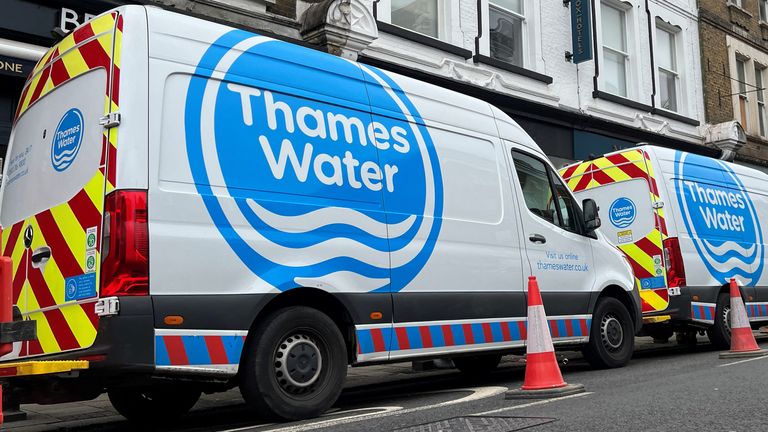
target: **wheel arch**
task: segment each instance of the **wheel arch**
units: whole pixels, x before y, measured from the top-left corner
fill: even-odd
[[[634,324],[636,334],[640,331],[642,324],[642,317],[641,306],[639,303],[639,295],[636,300],[633,295],[617,285],[608,285],[600,291],[597,296],[593,296],[589,309],[590,313],[594,313],[595,308],[600,300],[607,297],[613,298],[621,302],[626,308],[629,313]]]
[[[354,321],[350,312],[350,308],[338,297],[326,291],[317,288],[299,287],[281,293],[269,301],[259,312],[252,322],[249,329],[248,338],[254,337],[254,331],[258,324],[278,310],[293,306],[303,306],[315,309],[325,314],[334,322],[344,338],[347,351],[347,360],[349,364],[355,361],[354,355],[357,342],[354,327]]]

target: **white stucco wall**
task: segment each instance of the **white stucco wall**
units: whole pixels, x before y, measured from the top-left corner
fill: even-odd
[[[703,128],[599,98],[593,98],[595,60],[576,65],[565,60],[564,53],[572,50],[571,39],[570,9],[558,1],[525,0],[526,16],[527,53],[524,67],[554,78],[550,85],[524,76],[490,66],[380,31],[379,36],[362,54],[368,56],[488,88],[514,96],[565,109],[578,110],[582,113],[691,142],[701,143]],[[704,123],[704,113],[696,0],[648,0],[647,5],[651,15],[651,37],[655,39],[656,17],[679,29],[678,44],[678,67],[681,72],[679,114]],[[658,107],[658,96],[653,96],[653,81],[657,73],[652,69],[646,0],[616,0],[627,12],[630,65],[628,98],[650,107],[654,102]],[[440,40],[474,52],[478,26],[478,0],[442,0]],[[378,0],[377,5],[378,20],[389,21],[390,0]],[[487,32],[480,40],[480,54],[489,55]],[[488,0],[481,0],[484,30],[488,28],[487,8]],[[600,43],[600,0],[596,0],[597,35]],[[601,50],[598,45],[597,58],[602,65]]]

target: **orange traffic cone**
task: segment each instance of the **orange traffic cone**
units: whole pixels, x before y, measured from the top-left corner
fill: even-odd
[[[528,286],[528,317],[526,366],[524,383],[521,389],[507,391],[506,399],[529,398],[544,398],[561,396],[584,392],[584,387],[580,384],[568,384],[563,380],[554,351],[549,328],[539,288],[535,276],[530,276]]]
[[[731,277],[730,282],[730,303],[731,307],[730,312],[731,342],[730,351],[719,354],[721,358],[757,357],[767,355],[768,351],[761,349],[757,344],[752,331],[744,303],[741,296],[740,291],[735,279]]]

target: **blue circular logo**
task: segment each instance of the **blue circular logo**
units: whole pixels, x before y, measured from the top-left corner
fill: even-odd
[[[53,168],[57,171],[61,172],[65,170],[72,164],[78,153],[81,146],[83,134],[83,117],[81,112],[77,108],[72,108],[65,113],[59,122],[53,135],[51,147],[51,160]]]
[[[675,160],[675,189],[686,229],[701,259],[713,277],[722,283],[737,275],[744,278],[746,284],[755,283],[760,277],[763,267],[764,248],[760,223],[754,204],[741,181],[731,168],[721,161],[697,155],[677,152]]]
[[[618,228],[625,228],[631,225],[634,221],[636,217],[636,207],[633,201],[625,197],[617,198],[610,206],[609,211],[609,219],[612,224],[613,225]]]
[[[235,29],[215,41],[203,56],[188,86],[185,111],[186,145],[192,176],[209,214],[224,239],[247,267],[269,286],[283,290],[318,282],[339,281],[369,291],[400,291],[421,271],[432,253],[441,227],[443,196],[441,171],[430,134],[413,103],[389,76],[378,69]]]
[[[68,298],[72,298],[76,295],[77,287],[77,282],[73,279],[69,279],[66,284],[67,296]]]

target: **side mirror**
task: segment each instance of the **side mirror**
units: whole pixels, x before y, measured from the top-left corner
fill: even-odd
[[[601,221],[598,214],[599,208],[596,203],[593,199],[584,199],[582,203],[584,222],[585,222],[585,226],[588,232],[592,232],[601,226]]]

